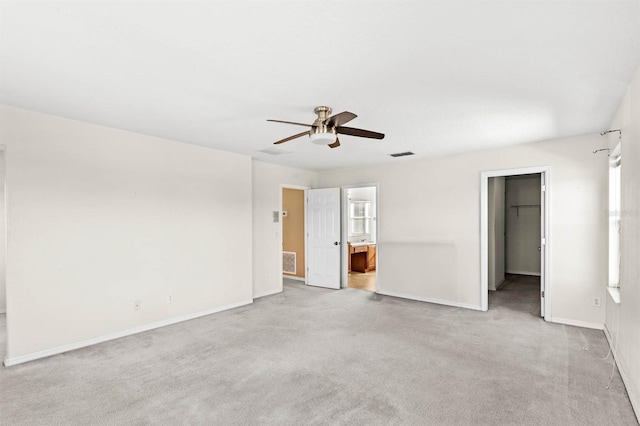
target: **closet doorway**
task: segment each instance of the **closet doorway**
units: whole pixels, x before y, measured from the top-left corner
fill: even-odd
[[[492,302],[513,309],[529,312],[533,315],[550,318],[550,311],[548,268],[549,242],[548,233],[549,167],[544,167],[488,172],[481,173],[481,272],[482,310],[489,310],[489,292],[491,292]]]
[[[342,241],[347,241],[343,246],[343,287],[346,287],[375,292],[377,288],[377,276],[376,272],[378,264],[377,238],[378,208],[377,185],[363,185],[343,187],[343,236]]]

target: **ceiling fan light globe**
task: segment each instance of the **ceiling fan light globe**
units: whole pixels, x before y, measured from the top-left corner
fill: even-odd
[[[312,143],[320,145],[328,145],[334,143],[336,140],[336,134],[329,132],[325,132],[327,133],[311,133],[309,137]]]

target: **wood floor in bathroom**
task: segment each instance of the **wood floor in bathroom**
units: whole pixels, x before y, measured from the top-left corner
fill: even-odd
[[[370,291],[376,291],[376,270],[364,273],[354,272],[355,271],[349,272],[349,282],[348,287]]]

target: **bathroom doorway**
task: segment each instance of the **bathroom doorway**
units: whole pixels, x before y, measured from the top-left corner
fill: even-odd
[[[378,247],[377,243],[378,239],[378,208],[377,185],[363,185],[343,187],[343,240],[347,242],[343,247],[343,287],[346,287],[375,292],[377,288]]]

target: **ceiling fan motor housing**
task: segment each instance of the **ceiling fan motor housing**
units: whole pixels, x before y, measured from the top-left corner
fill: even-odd
[[[336,132],[335,128],[326,126],[325,122],[331,113],[332,112],[331,108],[324,106],[319,106],[314,109],[314,112],[318,115],[309,134],[310,139],[312,143],[322,145],[328,145],[334,143],[336,140]]]

